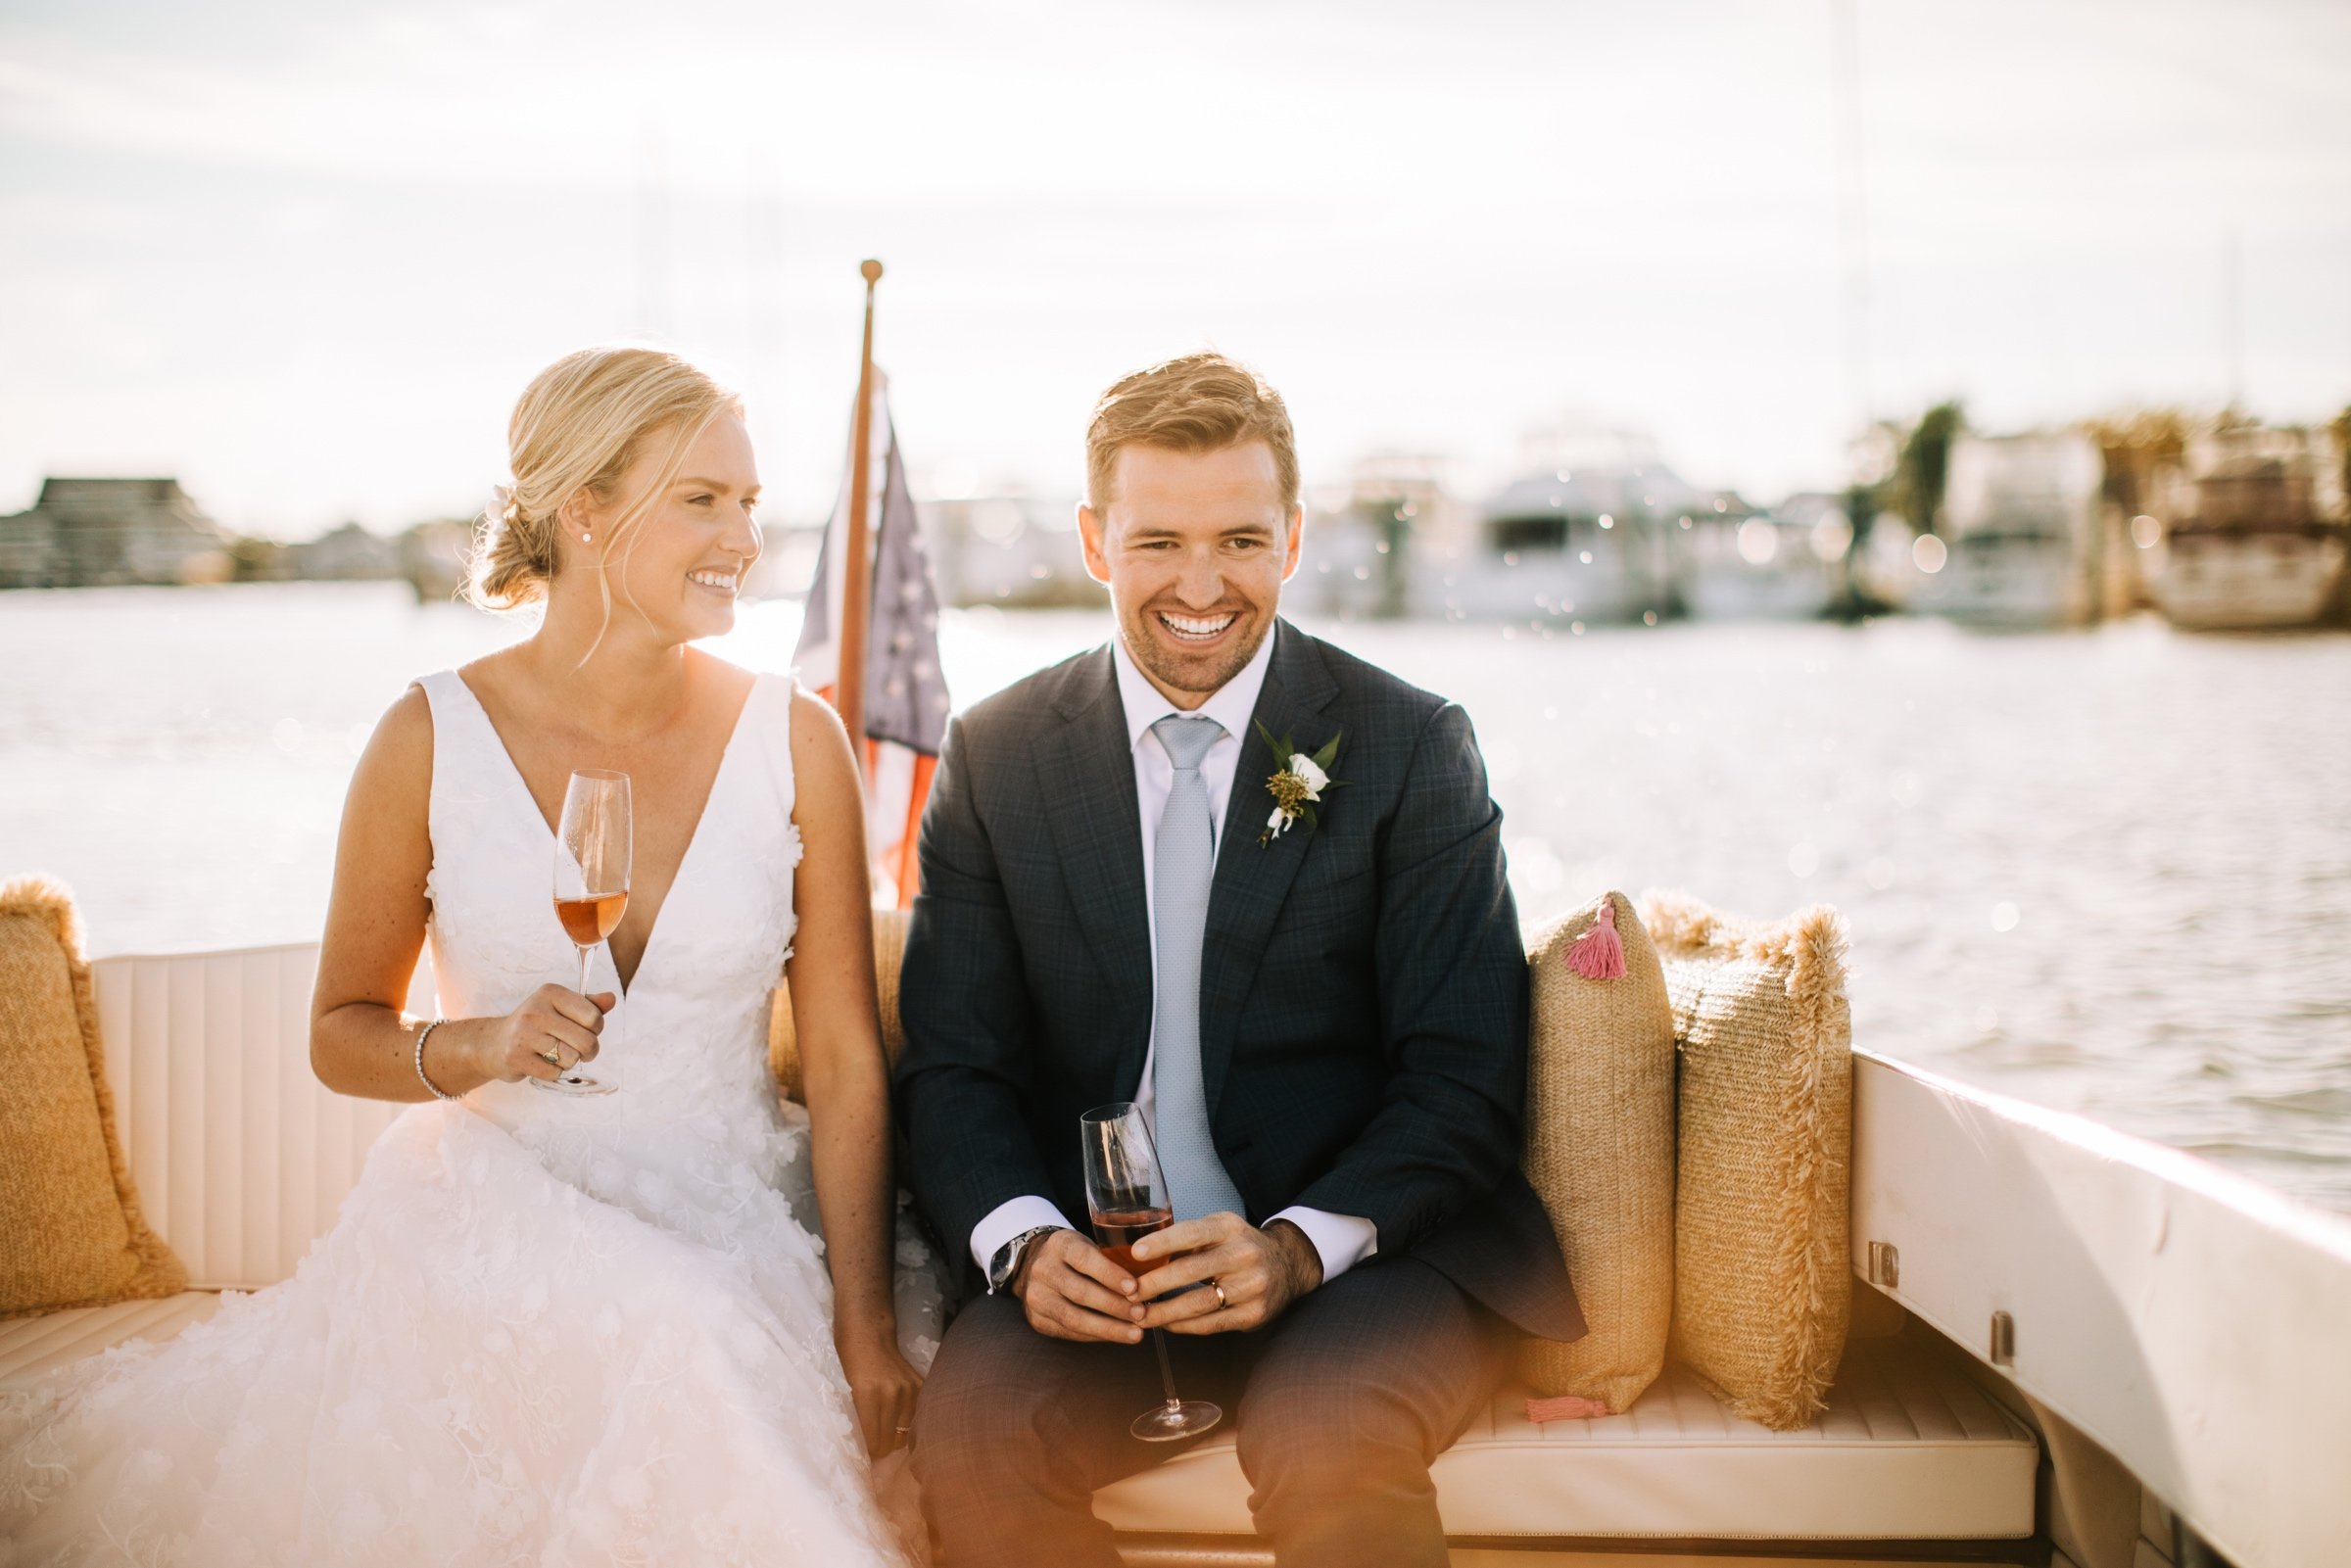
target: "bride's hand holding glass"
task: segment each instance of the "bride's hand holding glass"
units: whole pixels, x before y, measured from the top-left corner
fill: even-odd
[[[552,1082],[580,1063],[595,1060],[606,1015],[617,1000],[613,992],[583,993],[552,983],[542,984],[508,1015],[486,1021],[491,1026],[475,1035],[475,1069],[483,1077],[511,1083],[526,1077]]]

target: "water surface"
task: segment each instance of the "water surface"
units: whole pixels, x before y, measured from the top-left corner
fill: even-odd
[[[1827,900],[1852,923],[1854,1039],[1871,1049],[2201,1153],[2313,1201],[2351,1212],[2351,637],[2189,638],[2144,618],[2085,633],[1987,638],[1925,620],[1857,627],[1692,625],[1551,635],[1484,625],[1314,626],[1359,653],[1464,703],[1488,755],[1521,904],[1530,924],[1608,888],[1680,887],[1731,911],[1764,916]],[[290,586],[0,594],[0,872],[45,869],[74,886],[99,954],[313,939],[324,908],[342,793],[367,729],[412,675],[475,657],[525,629],[450,604],[418,608],[397,585]],[[941,633],[954,698],[962,705],[1108,633],[1103,616],[949,613]],[[789,668],[796,607],[751,606],[722,651],[761,669]]]

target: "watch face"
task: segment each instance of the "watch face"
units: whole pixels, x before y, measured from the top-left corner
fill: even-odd
[[[999,1290],[1008,1285],[1029,1246],[1057,1227],[1048,1225],[1036,1227],[1016,1236],[1002,1246],[990,1260],[987,1276],[990,1291]]]

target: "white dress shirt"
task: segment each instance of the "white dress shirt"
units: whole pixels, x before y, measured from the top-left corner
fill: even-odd
[[[1155,928],[1154,869],[1156,832],[1173,785],[1174,764],[1151,728],[1163,717],[1183,712],[1141,674],[1118,638],[1113,638],[1112,658],[1130,740],[1138,802],[1147,916]],[[1271,660],[1275,636],[1269,634],[1249,662],[1191,714],[1216,720],[1226,732],[1212,744],[1201,763],[1215,842],[1221,847],[1223,817],[1239,756]],[[1270,1216],[1294,1223],[1316,1247],[1326,1283],[1376,1251],[1376,1225],[1367,1218],[1294,1206]],[[997,1251],[1015,1236],[1040,1225],[1073,1226],[1049,1198],[1026,1194],[998,1206],[976,1226],[969,1241],[972,1254],[984,1273]],[[1155,1045],[1148,1048],[1134,1101],[1148,1122],[1153,1118]],[[1151,949],[1156,954],[1156,929],[1151,930]]]

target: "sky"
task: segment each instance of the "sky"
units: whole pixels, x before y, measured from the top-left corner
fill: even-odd
[[[857,362],[862,257],[885,261],[876,342],[919,489],[1077,491],[1091,399],[1128,368],[1206,346],[1252,361],[1289,400],[1309,480],[1337,480],[1374,453],[1425,453],[1473,490],[1541,460],[1530,432],[1587,427],[1646,433],[1686,478],[1758,499],[1844,482],[1855,430],[1958,396],[1978,428],[2006,431],[2148,403],[2243,405],[2275,419],[2326,419],[2351,398],[2351,5],[2276,0],[1849,5],[1853,92],[1840,96],[1838,0],[1063,3],[433,4],[0,0],[0,513],[29,504],[44,473],[174,473],[229,528],[299,540],[351,517],[380,530],[477,507],[504,473],[504,418],[534,371],[580,344],[634,336],[674,344],[745,392],[774,518],[820,516],[838,484]]]

